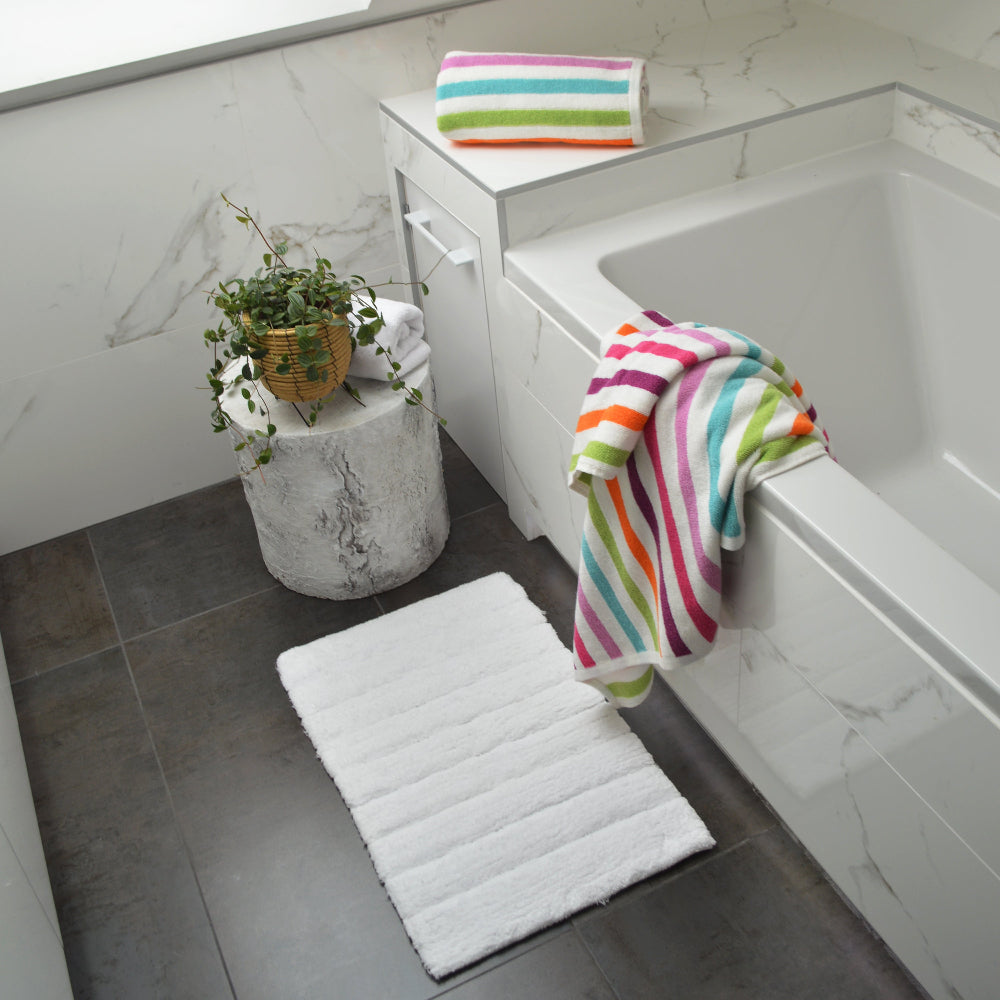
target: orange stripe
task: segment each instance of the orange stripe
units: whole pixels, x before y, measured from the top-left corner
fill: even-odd
[[[581,414],[576,427],[577,432],[590,429],[607,420],[635,431],[641,431],[645,425],[648,417],[644,414],[627,407],[615,404],[603,409],[591,411]]]
[[[607,481],[607,489],[616,510],[629,549],[646,576],[653,594],[656,606],[656,621],[660,622],[659,589],[657,583],[655,570],[651,558],[629,522],[618,479]],[[660,641],[658,633],[656,637],[658,651]]]
[[[631,324],[627,323],[621,326],[615,333],[615,335],[622,336],[627,336],[639,332],[637,327]]]
[[[499,139],[482,139],[478,138],[460,139],[449,137],[450,141],[461,144],[508,144],[524,142],[549,143],[563,143],[589,145],[631,146],[635,144],[632,139],[601,140],[597,139],[577,139],[549,137],[542,137]]]
[[[798,413],[796,416],[788,436],[807,436],[815,430],[815,426],[811,419],[804,413]]]
[[[793,393],[798,397],[802,395],[803,389],[801,385],[797,379],[796,379],[792,388]]]

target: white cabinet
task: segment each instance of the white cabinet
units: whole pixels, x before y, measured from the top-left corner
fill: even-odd
[[[447,431],[504,500],[506,493],[489,324],[484,285],[479,237],[410,179],[403,177],[401,210],[411,280],[418,280],[431,272],[427,297],[416,291],[425,318],[425,336],[432,349],[431,367],[434,378],[438,412],[448,421]]]
[[[433,96],[424,93],[382,102],[381,123],[399,253],[411,281],[418,281],[434,268],[426,298],[415,289],[414,299],[423,308],[439,411],[448,421],[446,430],[506,502],[512,521],[528,539],[545,533],[570,565],[577,566],[584,511],[582,498],[569,492],[566,480],[573,425],[597,359],[517,290],[504,276],[504,253],[513,232],[523,239],[538,225],[550,226],[561,205],[577,204],[579,192],[565,173],[583,154],[567,150],[455,149],[434,135]],[[506,164],[528,166],[534,172],[528,184],[516,170],[508,175]],[[492,186],[477,168],[489,165],[501,184]]]

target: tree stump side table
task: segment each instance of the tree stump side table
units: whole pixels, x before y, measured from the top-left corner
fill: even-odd
[[[289,589],[306,595],[334,599],[362,598],[394,588],[418,576],[440,555],[450,531],[437,421],[425,408],[407,404],[402,391],[393,391],[388,381],[356,380],[363,407],[341,389],[327,400],[316,424],[309,429],[290,404],[277,400],[261,387],[277,432],[272,438],[272,460],[258,472],[244,450],[237,453],[244,489],[256,526],[262,555],[268,571]],[[266,427],[261,411],[251,415],[236,390],[229,390],[224,403],[241,433]],[[408,385],[421,390],[428,405],[433,408],[433,385],[428,362],[406,377]],[[308,404],[298,404],[302,413],[308,415]]]

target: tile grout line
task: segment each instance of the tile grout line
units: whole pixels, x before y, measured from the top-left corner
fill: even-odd
[[[583,949],[588,956],[600,975],[602,980],[606,983],[615,1000],[622,1000],[621,995],[609,978],[608,975],[596,956],[594,955],[580,931],[576,923],[575,919],[571,918],[569,922],[573,933]]]
[[[236,1000],[237,995],[234,983],[212,918],[190,846],[181,826],[172,794],[142,700],[110,596],[92,538],[89,527],[86,531],[98,578],[106,599],[120,650],[150,748],[153,755],[176,832],[187,860],[224,974],[232,996]],[[169,626],[162,626],[143,635],[147,635]]]

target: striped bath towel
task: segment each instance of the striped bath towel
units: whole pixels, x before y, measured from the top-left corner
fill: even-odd
[[[622,327],[609,340],[582,407],[571,459],[570,486],[589,498],[582,542],[574,637],[574,663],[577,679],[594,684],[617,707],[637,706],[650,691],[655,669],[665,670],[706,656],[715,640],[721,597],[721,551],[739,549],[744,539],[743,496],[765,478],[828,452],[826,435],[798,382],[772,353],[737,333],[692,323],[676,324],[650,310]]]
[[[462,143],[559,142],[617,145],[640,145],[644,140],[643,119],[649,94],[644,59],[610,58],[511,53],[478,53],[457,51],[446,54],[437,79],[436,104],[438,130],[449,139]]]

